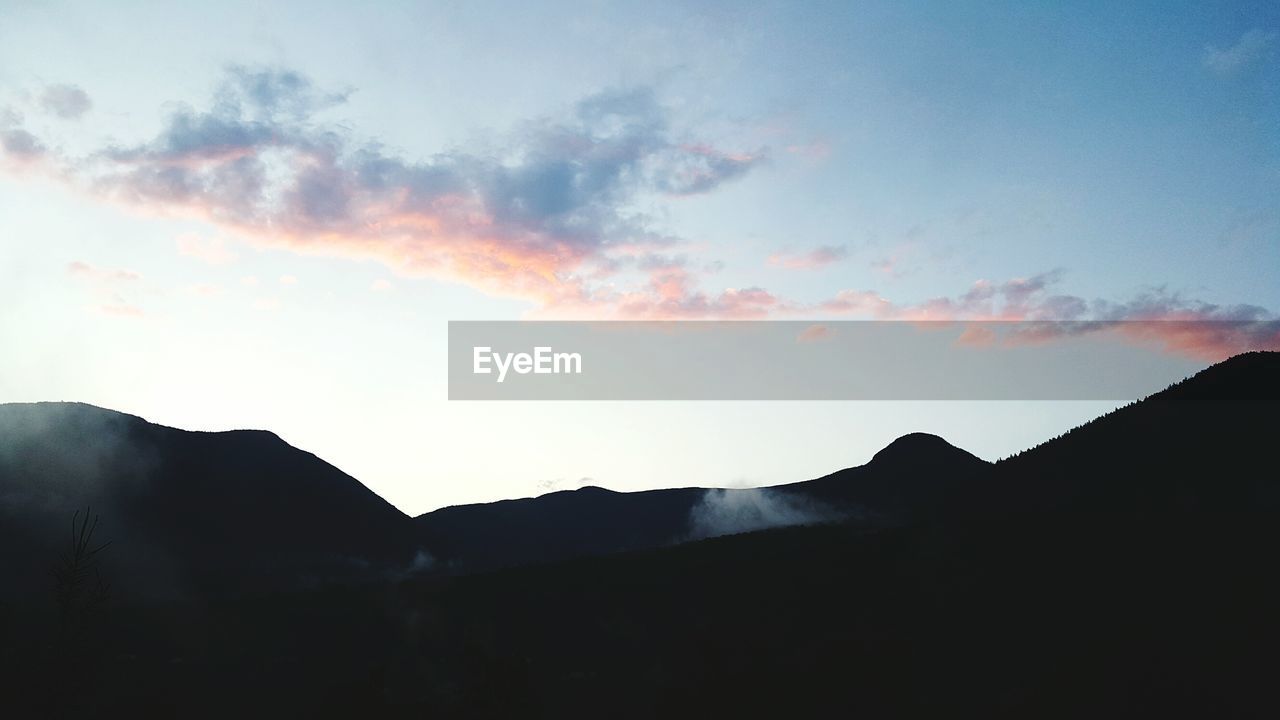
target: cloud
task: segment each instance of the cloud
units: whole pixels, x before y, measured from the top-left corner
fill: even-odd
[[[677,148],[671,148],[661,153],[654,177],[655,186],[668,194],[682,196],[701,194],[712,191],[727,181],[743,176],[754,167],[766,161],[766,156],[763,151],[756,153],[726,153],[706,145],[684,145]]]
[[[376,292],[386,292],[395,288],[390,281],[382,278],[378,278],[373,281],[370,287],[370,289]]]
[[[847,255],[847,249],[843,246],[822,246],[806,253],[800,254],[779,253],[769,256],[768,261],[770,265],[789,269],[810,270],[822,268],[844,259]]]
[[[374,143],[356,143],[343,129],[320,122],[316,114],[344,101],[346,94],[320,92],[303,76],[288,70],[231,69],[207,108],[180,107],[156,136],[140,144],[111,146],[71,165],[70,179],[96,194],[140,211],[202,218],[255,243],[306,252],[377,259],[407,275],[431,275],[465,282],[487,292],[521,298],[543,305],[589,300],[597,273],[628,257],[675,243],[631,207],[644,195],[688,195],[710,192],[759,166],[765,152],[728,152],[703,143],[677,142],[666,111],[647,88],[607,91],[582,99],[565,118],[535,120],[510,135],[503,148],[487,156],[451,150],[417,162],[405,159]]]
[[[1120,332],[1134,340],[1160,345],[1164,351],[1214,362],[1248,350],[1280,350],[1280,318],[1263,307],[1251,305],[1219,305],[1191,299],[1162,288],[1150,289],[1125,302],[1083,298],[1051,291],[1064,275],[1057,270],[998,283],[981,280],[957,297],[935,297],[913,304],[895,304],[872,291],[845,290],[815,308],[832,315],[903,321],[1027,321],[1032,322],[1008,340],[1012,342],[1046,342],[1057,338],[1095,332]],[[981,329],[964,335],[960,341],[970,345],[989,345],[996,339]]]
[[[753,171],[768,160],[766,150],[727,150],[685,136],[649,88],[612,89],[585,97],[559,116],[528,121],[484,153],[453,150],[414,160],[372,142],[356,141],[346,129],[325,120],[325,114],[345,101],[350,92],[324,92],[296,71],[235,66],[203,107],[179,106],[152,138],[107,146],[78,159],[59,155],[21,127],[21,116],[0,112],[0,144],[7,158],[27,158],[74,187],[138,212],[197,218],[248,243],[303,253],[376,260],[405,277],[428,276],[462,282],[483,292],[525,300],[542,317],[602,319],[699,319],[864,317],[878,319],[1038,319],[1101,321],[1127,316],[1268,322],[1275,318],[1260,308],[1215,306],[1159,290],[1121,304],[1053,292],[1062,274],[1053,272],[996,283],[980,281],[959,295],[898,304],[867,288],[846,288],[824,299],[798,301],[756,285],[705,290],[700,284],[718,266],[711,257],[691,261],[681,253],[690,243],[664,232],[638,207],[655,198],[708,193]],[[1261,325],[1256,332],[1171,340],[1171,347],[1204,353],[1275,341]],[[823,268],[847,256],[843,246],[822,246],[801,254],[776,253],[768,264],[791,269]],[[193,238],[179,241],[179,250],[211,262],[229,259],[225,246]],[[1229,56],[1245,58],[1258,41],[1247,34]]]
[[[6,158],[20,165],[31,164],[45,156],[47,149],[34,135],[22,128],[0,129],[0,147],[3,151]]]
[[[797,335],[796,342],[803,343],[807,343],[818,342],[829,339],[832,335],[831,329],[824,325],[819,324],[815,324],[807,327]]]
[[[232,263],[238,258],[237,254],[229,248],[223,239],[216,237],[205,238],[193,233],[185,233],[177,237],[175,241],[180,254],[191,257],[211,265],[223,265]]]
[[[108,316],[123,318],[141,318],[146,315],[142,308],[128,301],[122,293],[135,288],[143,278],[140,274],[131,270],[101,268],[82,261],[72,261],[65,266],[67,274],[86,284],[89,294],[95,298],[91,309]]]
[[[283,275],[279,277],[279,283],[284,286],[294,286],[298,284],[298,277],[291,275]]]
[[[0,107],[0,161],[4,161],[0,166],[16,170],[25,170],[37,167],[47,157],[49,150],[41,140],[23,127],[23,116],[12,108]]]
[[[70,275],[105,282],[134,282],[139,280],[143,277],[135,271],[123,269],[106,269],[97,267],[81,261],[73,261],[67,264],[66,269]]]
[[[640,266],[648,271],[648,284],[622,292],[598,292],[590,296],[556,304],[548,309],[558,316],[579,316],[587,318],[609,316],[625,319],[693,319],[704,318],[737,319],[763,318],[785,309],[785,302],[761,287],[728,288],[718,293],[707,293],[697,288],[697,278],[682,259],[665,258],[660,261],[639,262]]]
[[[55,84],[45,88],[39,99],[40,106],[46,111],[51,113],[62,119],[69,120],[79,119],[91,109],[92,101],[84,90],[74,85],[62,84]]]
[[[1267,49],[1275,37],[1275,33],[1266,32],[1258,27],[1245,32],[1236,42],[1225,48],[1210,46],[1206,47],[1202,60],[1205,67],[1216,73],[1223,75],[1231,74],[1250,64],[1263,58]]]

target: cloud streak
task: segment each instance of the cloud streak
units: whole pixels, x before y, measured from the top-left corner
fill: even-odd
[[[1055,321],[1034,326],[1036,334],[1021,334],[1011,339],[1015,342],[1043,342],[1071,335],[1117,330],[1137,341],[1159,344],[1166,351],[1214,362],[1247,350],[1280,350],[1280,317],[1262,307],[1247,304],[1219,305],[1191,299],[1159,287],[1145,292],[1123,303],[1053,292],[1063,275],[1060,270],[998,283],[978,281],[969,290],[956,297],[937,297],[913,304],[896,304],[871,291],[845,290],[815,309],[837,316],[853,316],[896,321]],[[975,344],[992,340],[984,337],[969,337],[964,340]]]
[[[847,249],[843,246],[822,246],[808,252],[799,254],[779,253],[771,255],[768,259],[769,264],[778,267],[799,270],[813,270],[822,268],[844,259],[847,255]]]

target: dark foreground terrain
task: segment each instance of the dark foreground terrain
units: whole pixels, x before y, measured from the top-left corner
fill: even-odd
[[[696,540],[691,523],[707,493],[694,489],[630,495],[595,489],[406,518],[321,461],[304,472],[277,438],[231,456],[225,445],[193,465],[175,445],[224,442],[229,434],[185,434],[122,415],[117,435],[149,449],[145,482],[125,481],[118,449],[102,450],[92,483],[68,459],[67,428],[84,428],[85,406],[43,408],[64,415],[31,432],[33,406],[0,407],[0,540],[7,573],[0,615],[0,677],[7,716],[306,717],[662,717],[803,716],[928,717],[961,713],[994,717],[1276,717],[1280,711],[1280,573],[1280,478],[1276,474],[1280,355],[1257,353],[1234,358],[1166,391],[992,466],[925,435],[897,441],[866,466],[771,491],[768,498],[821,523]],[[49,576],[69,547],[72,512],[90,501],[102,512],[95,542],[113,540],[78,584]],[[198,540],[211,531],[239,538],[223,547]],[[352,505],[357,520],[345,525],[343,505]]]

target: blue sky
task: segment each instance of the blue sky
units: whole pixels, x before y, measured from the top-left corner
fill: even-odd
[[[265,427],[341,466],[408,511],[593,483],[623,489],[675,484],[757,484],[800,479],[861,462],[898,433],[928,429],[988,458],[1010,453],[1106,409],[1098,404],[452,404],[445,401],[445,321],[545,317],[1120,317],[1275,318],[1280,296],[1280,9],[1273,4],[830,3],[822,4],[423,3],[382,5],[221,3],[215,8],[6,2],[0,12],[0,400],[80,399],[190,428]]]

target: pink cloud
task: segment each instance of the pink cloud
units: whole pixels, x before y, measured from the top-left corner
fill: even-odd
[[[809,343],[822,341],[828,339],[832,336],[832,332],[827,326],[819,324],[815,324],[807,327],[797,335],[796,342],[803,343]]]
[[[1122,305],[1051,292],[1060,274],[1050,273],[996,283],[980,281],[961,294],[895,304],[872,289],[844,289],[825,299],[801,303],[757,286],[704,290],[700,283],[715,264],[662,256],[684,241],[658,231],[633,207],[647,196],[703,194],[736,180],[767,162],[765,151],[736,152],[686,140],[670,127],[668,114],[648,90],[610,91],[582,99],[565,117],[532,121],[508,137],[506,152],[485,155],[451,151],[418,161],[396,156],[375,143],[355,143],[343,129],[324,125],[315,113],[343,101],[343,96],[319,92],[297,73],[234,69],[208,110],[179,109],[153,138],[134,145],[106,147],[80,160],[58,156],[9,117],[0,124],[5,158],[28,157],[68,184],[140,214],[195,218],[256,246],[277,247],[300,253],[376,260],[404,276],[433,276],[461,282],[487,293],[526,300],[544,317],[663,318],[862,317],[893,320],[1006,319],[1104,320],[1175,318],[1269,322],[1274,318],[1261,308],[1215,306],[1157,292]],[[1162,335],[1175,352],[1211,353],[1242,345],[1274,342],[1274,335],[1258,329],[1248,333],[1181,332]],[[777,253],[767,260],[771,266],[802,271],[826,267],[846,257],[844,247],[821,247],[802,253]],[[179,250],[206,260],[227,260],[226,249],[198,240],[179,240]],[[103,271],[73,262],[70,273],[107,282],[129,280],[129,271]]]
[[[592,287],[621,258],[671,245],[676,240],[655,231],[628,206],[641,193],[688,195],[707,193],[742,176],[764,162],[764,151],[734,152],[704,144],[672,141],[665,110],[646,89],[600,93],[580,101],[567,118],[534,122],[512,136],[510,159],[450,152],[422,161],[407,161],[371,144],[353,144],[343,132],[315,123],[312,114],[343,99],[320,93],[296,73],[233,69],[211,110],[180,109],[156,137],[137,145],[107,147],[83,160],[61,159],[60,178],[140,214],[200,219],[259,245],[332,256],[376,259],[404,274],[459,280],[491,294],[520,298],[542,305],[589,300],[598,288]],[[211,262],[227,262],[233,257],[217,240],[179,239],[180,252]]]
[[[1008,344],[1043,342],[1089,333],[1114,332],[1134,341],[1159,345],[1164,351],[1214,362],[1248,350],[1280,350],[1280,318],[1261,307],[1247,305],[1221,306],[1189,299],[1162,291],[1151,291],[1122,304],[1103,300],[1088,301],[1081,297],[1052,293],[1051,288],[1061,279],[1060,271],[997,283],[981,280],[957,297],[936,297],[912,304],[893,304],[873,292],[846,290],[817,308],[834,315],[917,322],[980,321],[1010,321],[1024,324],[1014,326],[1012,335],[999,339]],[[992,328],[980,325],[967,328],[959,341],[971,345],[990,345],[998,341]]]
[[[847,250],[844,246],[823,246],[802,254],[778,253],[769,256],[768,264],[778,267],[800,270],[813,270],[825,267],[846,258]]]

